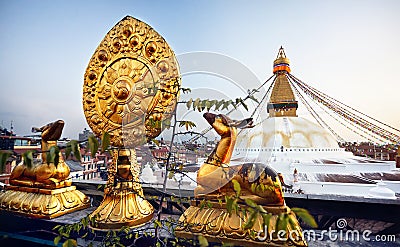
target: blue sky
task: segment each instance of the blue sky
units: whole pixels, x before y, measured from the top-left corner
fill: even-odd
[[[87,126],[82,108],[82,96],[83,74],[94,51],[107,32],[126,15],[131,15],[149,24],[165,38],[177,55],[197,51],[216,52],[233,58],[245,65],[262,81],[272,75],[272,63],[281,45],[285,47],[286,53],[290,59],[293,74],[327,94],[344,102],[395,127],[400,128],[400,115],[399,104],[400,80],[398,76],[400,51],[400,1],[220,1],[53,1],[5,1],[0,3],[0,26],[2,33],[0,40],[0,73],[1,77],[0,120],[4,126],[9,127],[10,121],[14,122],[15,132],[22,135],[28,134],[32,126],[39,126],[57,119],[65,119],[64,136],[77,138],[77,133]],[[183,77],[183,86],[198,87],[202,79],[198,77]],[[232,91],[232,98],[241,97],[240,92]],[[205,79],[202,87],[206,87],[209,80]]]

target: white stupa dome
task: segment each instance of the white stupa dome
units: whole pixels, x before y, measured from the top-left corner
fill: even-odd
[[[325,129],[318,125],[306,119],[299,117],[291,117],[288,116],[284,117],[271,117],[267,118],[262,122],[251,129],[247,129],[239,133],[237,140],[237,147],[246,147],[253,146],[272,148],[322,148],[335,149],[339,148],[338,144],[334,137]]]
[[[153,171],[149,164],[146,164],[143,169],[141,175],[141,180],[146,183],[156,183],[157,181],[157,177],[155,176],[154,175]]]

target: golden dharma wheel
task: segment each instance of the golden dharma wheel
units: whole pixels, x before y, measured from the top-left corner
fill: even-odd
[[[83,97],[83,106],[86,119],[93,132],[98,136],[105,132],[109,132],[112,146],[125,147],[140,145],[146,138],[153,138],[161,134],[162,128],[158,121],[169,119],[176,105],[176,100],[179,94],[180,80],[179,67],[175,55],[163,37],[147,24],[128,15],[114,26],[100,43],[90,60],[84,76]]]

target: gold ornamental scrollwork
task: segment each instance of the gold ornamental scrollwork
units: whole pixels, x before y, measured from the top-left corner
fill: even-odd
[[[173,52],[165,40],[153,29],[147,24],[132,17],[127,16],[113,27],[101,42],[90,60],[84,76],[83,99],[83,105],[85,116],[89,125],[95,134],[100,135],[104,132],[109,131],[112,146],[136,146],[144,141],[145,137],[154,138],[162,132],[162,127],[154,127],[151,120],[166,120],[175,107],[180,81],[179,67]]]

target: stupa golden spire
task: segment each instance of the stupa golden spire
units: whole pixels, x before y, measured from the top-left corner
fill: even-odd
[[[267,109],[270,117],[278,117],[293,116],[297,116],[296,112],[298,105],[291,87],[287,77],[287,73],[290,73],[289,59],[287,57],[282,46],[279,50],[277,57],[274,61],[273,73],[277,75],[274,84],[269,103],[268,102]]]

